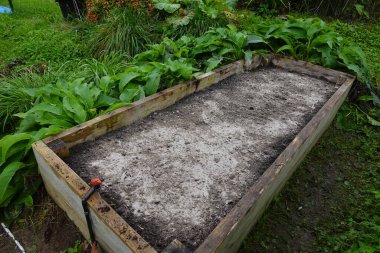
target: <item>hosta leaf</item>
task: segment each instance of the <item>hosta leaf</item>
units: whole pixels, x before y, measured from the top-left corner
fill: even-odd
[[[41,103],[32,107],[26,114],[30,114],[30,113],[39,111],[42,112],[49,112],[53,114],[60,115],[62,115],[63,111],[62,108],[56,105],[54,105],[46,103]]]
[[[132,80],[142,75],[140,74],[142,73],[132,72],[126,72],[121,74],[117,77],[120,79],[119,86],[119,91],[122,92],[127,84]]]
[[[266,41],[261,37],[257,35],[253,34],[249,34],[247,37],[246,42],[246,44],[255,44],[262,43],[266,44]]]
[[[76,123],[81,123],[85,121],[87,117],[87,113],[85,109],[82,106],[77,98],[73,96],[67,96],[63,98],[63,107],[66,113],[71,116]]]
[[[120,97],[119,97],[122,102],[130,103],[133,102],[134,98],[139,94],[139,89],[127,89],[125,90],[121,93]]]
[[[220,12],[219,11],[219,10],[209,5],[203,4],[205,3],[201,3],[200,2],[199,7],[205,14],[213,19],[217,18]]]
[[[119,102],[119,100],[115,98],[102,94],[98,97],[98,101],[97,99],[95,106],[98,107],[100,107],[107,106],[107,107]]]
[[[66,115],[62,116],[58,116],[50,114],[46,114],[46,113],[42,115],[35,115],[34,120],[42,126],[57,125],[61,126],[63,128],[69,128],[73,126],[73,123],[71,119],[67,116]]]
[[[9,184],[16,172],[24,167],[24,164],[20,162],[13,162],[4,168],[0,175],[0,205],[6,200],[5,195],[6,192]]]
[[[212,71],[214,69],[222,62],[223,58],[224,57],[217,56],[215,56],[207,60],[207,67],[206,72]]]
[[[293,45],[285,45],[281,47],[276,50],[276,53],[279,53],[285,51],[289,51],[293,56],[294,54],[294,50],[292,46]]]
[[[104,93],[108,94],[111,89],[112,83],[112,78],[109,76],[104,76],[100,79],[99,83],[99,87]]]
[[[122,103],[116,103],[111,106],[106,110],[103,111],[99,114],[102,115],[108,113],[117,109],[123,107],[130,105],[130,103],[120,102]]]
[[[192,74],[196,69],[192,67],[192,64],[187,63],[179,61],[173,61],[169,59],[165,63],[171,72],[177,74],[177,77],[181,79],[185,79],[187,80],[192,78]]]
[[[22,151],[25,147],[25,142],[29,140],[31,138],[30,134],[24,133],[17,133],[15,134],[7,135],[0,140],[0,147],[1,151],[0,162],[0,166],[6,162],[7,158],[18,152]]]
[[[82,104],[84,106],[89,109],[90,109],[93,107],[94,101],[91,95],[92,95],[90,89],[87,85],[88,84],[80,84],[74,88],[74,93],[79,97]]]
[[[59,89],[48,85],[48,86],[41,87],[37,88],[23,88],[22,91],[32,97],[37,97],[43,95],[52,95],[63,96],[64,93]]]

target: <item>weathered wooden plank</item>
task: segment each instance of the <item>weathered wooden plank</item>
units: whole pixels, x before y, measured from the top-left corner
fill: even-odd
[[[281,56],[274,56],[271,61],[274,66],[279,67],[295,72],[308,75],[335,83],[343,83],[347,79],[355,79],[355,77],[345,73],[330,69],[325,68],[321,66],[312,64],[304,61],[300,61],[285,57]]]
[[[224,252],[229,253],[238,251],[243,240],[270,203],[274,196],[278,193],[300,163],[330,124],[339,108],[344,101],[353,83],[354,79],[347,79],[339,89],[295,138],[291,143],[265,172],[260,178],[258,182],[253,186],[249,190],[237,204],[217,226],[202,244],[194,253]]]
[[[48,147],[41,140],[33,145],[33,150],[38,163],[40,172],[47,190],[49,194],[55,201],[67,214],[71,220],[75,223],[86,239],[90,239],[81,202],[82,197],[88,191],[89,186],[75,173]],[[88,201],[93,228],[96,239],[102,247],[108,252],[155,253],[156,251],[136,232],[104,201],[97,192]]]

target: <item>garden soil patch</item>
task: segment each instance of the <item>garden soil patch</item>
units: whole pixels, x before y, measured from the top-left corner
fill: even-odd
[[[325,81],[275,68],[264,68],[255,71],[235,75],[201,92],[191,95],[172,106],[131,125],[109,133],[93,141],[76,146],[70,150],[71,156],[66,159],[69,166],[88,182],[93,177],[100,177],[104,182],[101,191],[102,195],[126,221],[152,245],[158,249],[162,249],[174,239],[178,239],[191,249],[198,246],[247,190],[251,186],[336,90],[338,86]]]

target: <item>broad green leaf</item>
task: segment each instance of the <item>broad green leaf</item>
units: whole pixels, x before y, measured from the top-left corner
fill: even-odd
[[[32,97],[37,97],[43,95],[53,95],[62,96],[63,94],[63,92],[59,89],[58,88],[47,85],[47,86],[36,88],[25,88],[21,89],[27,94]]]
[[[218,55],[220,56],[224,56],[224,55],[235,51],[235,49],[231,48],[224,48],[220,51],[219,51]]]
[[[168,1],[167,1],[159,0],[161,1],[155,0],[153,2],[155,8],[157,8],[159,10],[163,10],[169,13],[173,13],[178,10],[181,6],[180,4],[175,3],[171,3]]]
[[[24,133],[17,133],[15,134],[7,135],[0,140],[0,145],[1,153],[0,162],[0,166],[4,164],[6,162],[7,158],[18,152],[23,151],[25,148],[25,142],[29,140],[31,138],[30,134]]]
[[[110,90],[111,90],[112,80],[110,76],[104,76],[100,79],[99,84],[99,88],[104,92],[105,92],[107,95]]]
[[[80,84],[74,88],[74,92],[80,100],[85,107],[89,109],[92,108],[94,102],[91,96],[90,88],[86,85],[88,84]]]
[[[134,99],[139,93],[139,89],[127,89],[122,92],[124,93],[121,93],[120,97],[119,97],[122,102],[131,103],[132,103]]]
[[[17,133],[22,133],[26,132],[31,129],[32,129],[37,125],[37,121],[36,120],[35,115],[29,115],[25,114],[25,117],[21,117],[24,119],[22,119],[16,132]]]
[[[122,92],[127,84],[132,80],[140,76],[141,76],[141,74],[136,72],[124,72],[126,73],[122,73],[117,77],[120,79],[119,86],[119,91]]]
[[[255,44],[262,43],[266,44],[267,42],[261,37],[257,35],[253,34],[249,34],[247,37],[246,42],[248,44]]]
[[[158,71],[154,71],[149,75],[145,86],[144,87],[145,94],[148,96],[153,94],[156,93],[159,87],[161,75]]]
[[[32,107],[26,114],[30,114],[30,113],[39,111],[42,112],[49,112],[53,114],[60,115],[62,115],[63,111],[62,108],[56,105],[54,105],[46,103],[41,103]]]
[[[192,72],[198,69],[196,69],[192,67],[192,64],[186,63],[178,60],[174,61],[173,61],[169,59],[165,62],[165,65],[169,68],[170,72],[175,73],[177,78],[182,79],[188,80],[192,78]]]
[[[67,111],[68,115],[70,115],[76,123],[81,123],[85,121],[87,117],[87,113],[80,103],[78,99],[76,97],[72,96],[67,96],[63,98],[63,107],[66,113]]]
[[[106,110],[101,112],[100,115],[102,115],[113,111],[119,108],[124,107],[130,105],[130,103],[120,102],[122,103],[116,103],[111,106]]]
[[[222,62],[223,58],[224,57],[214,56],[216,57],[209,58],[207,61],[207,65],[206,72],[212,71],[214,69]]]
[[[4,196],[9,184],[16,172],[24,167],[24,164],[20,162],[13,162],[4,168],[0,175],[0,202],[1,204],[4,200],[5,202]]]
[[[285,45],[276,50],[276,53],[279,53],[285,51],[289,51],[293,56],[294,54],[294,50],[292,46],[293,45]]]
[[[46,114],[40,115],[35,115],[35,116],[34,120],[42,126],[58,125],[65,129],[73,126],[74,121],[72,121],[72,119],[65,115],[57,117],[57,116],[44,113]]]
[[[100,107],[107,106],[107,107],[119,102],[121,102],[117,99],[103,94],[101,94],[96,102],[96,107]]]

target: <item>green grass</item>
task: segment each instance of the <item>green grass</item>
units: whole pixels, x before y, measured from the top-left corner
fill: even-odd
[[[1,42],[0,47],[0,69],[13,61],[18,60],[24,62],[18,67],[29,66],[36,64],[47,64],[51,67],[55,67],[55,65],[68,60],[79,57],[83,57],[85,54],[83,46],[86,42],[82,40],[81,34],[70,24],[63,21],[58,5],[52,0],[25,0],[27,1],[14,0],[15,12],[9,15],[0,15],[0,38]],[[0,4],[5,5],[6,0],[0,0]]]

